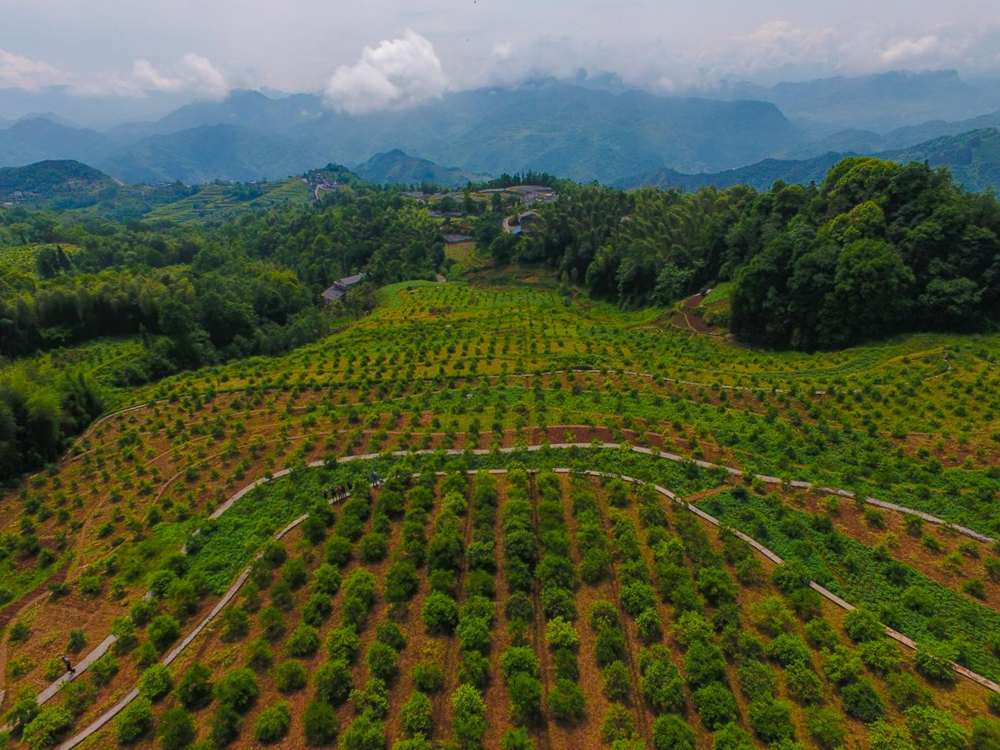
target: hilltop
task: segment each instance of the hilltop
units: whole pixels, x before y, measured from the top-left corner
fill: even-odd
[[[453,188],[487,179],[486,175],[473,173],[456,167],[442,167],[429,160],[410,156],[401,150],[395,149],[386,153],[377,154],[355,168],[354,172],[367,181],[377,184],[390,184],[417,185],[423,183]]]
[[[11,202],[36,205],[64,199],[67,204],[72,203],[77,204],[107,196],[115,191],[117,183],[101,171],[73,160],[50,160],[22,167],[0,168],[0,203]]]

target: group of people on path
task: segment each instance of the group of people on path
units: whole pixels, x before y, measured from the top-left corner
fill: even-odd
[[[347,481],[347,485],[338,485],[322,489],[321,493],[324,498],[332,502],[338,502],[344,500],[352,494],[354,486],[354,480],[352,479]],[[369,481],[372,488],[379,486],[385,482],[374,471],[369,474]]]
[[[322,496],[326,499],[333,502],[338,502],[347,498],[350,494],[353,487],[353,482],[349,481],[347,486],[340,485],[322,489]]]

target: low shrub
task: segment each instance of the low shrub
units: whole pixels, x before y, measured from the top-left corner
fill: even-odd
[[[339,722],[333,709],[326,701],[315,699],[308,703],[302,717],[304,737],[307,745],[311,747],[318,747],[330,745],[336,739],[339,729]]]
[[[232,670],[216,683],[214,691],[216,700],[240,713],[244,713],[251,708],[259,695],[259,688],[253,672],[245,668],[238,668]]]
[[[434,725],[432,714],[432,703],[426,694],[418,690],[414,690],[409,699],[400,709],[402,727],[404,732],[411,737],[419,735],[430,736]]]
[[[160,747],[164,750],[183,750],[192,744],[196,736],[196,728],[194,720],[186,709],[179,705],[167,710],[160,719],[156,732],[160,740]]]
[[[257,741],[263,744],[274,744],[283,738],[288,734],[291,722],[291,715],[288,703],[282,702],[262,710],[254,726],[254,736]]]
[[[305,669],[302,664],[296,661],[289,660],[281,663],[276,666],[274,675],[275,681],[279,691],[283,693],[288,693],[295,692],[304,688],[307,683],[307,677]]]
[[[342,704],[348,698],[353,687],[353,676],[352,671],[348,663],[342,659],[333,659],[320,666],[314,675],[313,680],[317,697],[327,703],[334,706]]]
[[[658,717],[653,725],[653,743],[656,750],[695,750],[696,744],[696,736],[694,731],[681,717],[671,714]]]
[[[72,713],[66,708],[62,706],[46,706],[40,710],[34,718],[24,726],[22,733],[22,740],[30,750],[42,750],[55,746],[65,733],[72,728],[74,721]]]
[[[139,695],[155,703],[167,695],[173,687],[172,677],[168,667],[159,664],[148,668],[141,674],[138,685]]]
[[[412,669],[412,677],[415,687],[421,691],[427,693],[437,693],[443,688],[445,680],[444,672],[440,665],[427,661],[415,664]]]
[[[547,702],[550,713],[556,720],[568,723],[576,722],[583,718],[585,703],[584,694],[577,683],[567,679],[556,679],[553,689],[549,693]]]
[[[153,726],[153,715],[151,703],[147,698],[138,697],[122,710],[115,721],[116,736],[119,743],[125,745],[133,744],[141,739],[149,733]]]
[[[189,710],[196,710],[204,707],[211,701],[213,685],[211,679],[212,673],[210,669],[199,663],[194,663],[188,668],[177,687],[176,694],[182,706]]]

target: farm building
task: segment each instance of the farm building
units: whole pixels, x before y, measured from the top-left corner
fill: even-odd
[[[455,244],[473,241],[474,237],[468,235],[456,233],[449,233],[444,235],[444,239],[447,244]]]
[[[347,293],[350,288],[364,279],[364,274],[357,274],[351,276],[345,277],[333,283],[333,285],[321,293],[321,298],[327,303],[331,304],[343,298]]]
[[[539,219],[539,214],[534,211],[528,211],[519,214],[518,221],[521,228],[522,232],[529,232],[533,223]]]

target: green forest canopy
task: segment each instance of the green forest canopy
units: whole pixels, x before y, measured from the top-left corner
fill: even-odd
[[[126,224],[95,218],[78,219],[69,213],[30,212],[19,208],[0,210],[0,247],[18,251],[24,246],[47,243],[35,251],[34,273],[10,268],[0,275],[0,357],[15,360],[66,345],[83,344],[103,336],[142,336],[144,348],[121,372],[119,386],[148,382],[185,369],[261,354],[276,354],[315,340],[329,332],[333,319],[319,308],[318,293],[340,277],[363,270],[375,286],[415,278],[431,278],[444,260],[444,243],[438,226],[414,203],[404,201],[398,191],[361,186],[329,194],[313,206],[294,205],[248,216],[211,228],[132,220]],[[0,380],[0,481],[8,480],[57,456],[69,436],[77,433],[102,411],[100,389],[81,372],[59,374],[27,368],[9,369]],[[63,252],[60,242],[80,248],[71,254]],[[366,300],[362,289],[352,296]]]
[[[770,192],[758,193],[742,185],[722,191],[707,187],[692,193],[647,188],[628,193],[593,185],[570,190],[560,201],[537,208],[542,218],[519,244],[501,236],[490,245],[494,258],[543,263],[588,286],[595,294],[627,306],[668,303],[720,281],[735,280],[730,323],[735,336],[746,342],[778,348],[832,348],[907,331],[981,329],[995,319],[1000,296],[1000,207],[992,194],[969,193],[957,186],[946,172],[918,163],[902,165],[873,158],[847,158],[830,170],[822,184],[808,187],[776,183]]]

